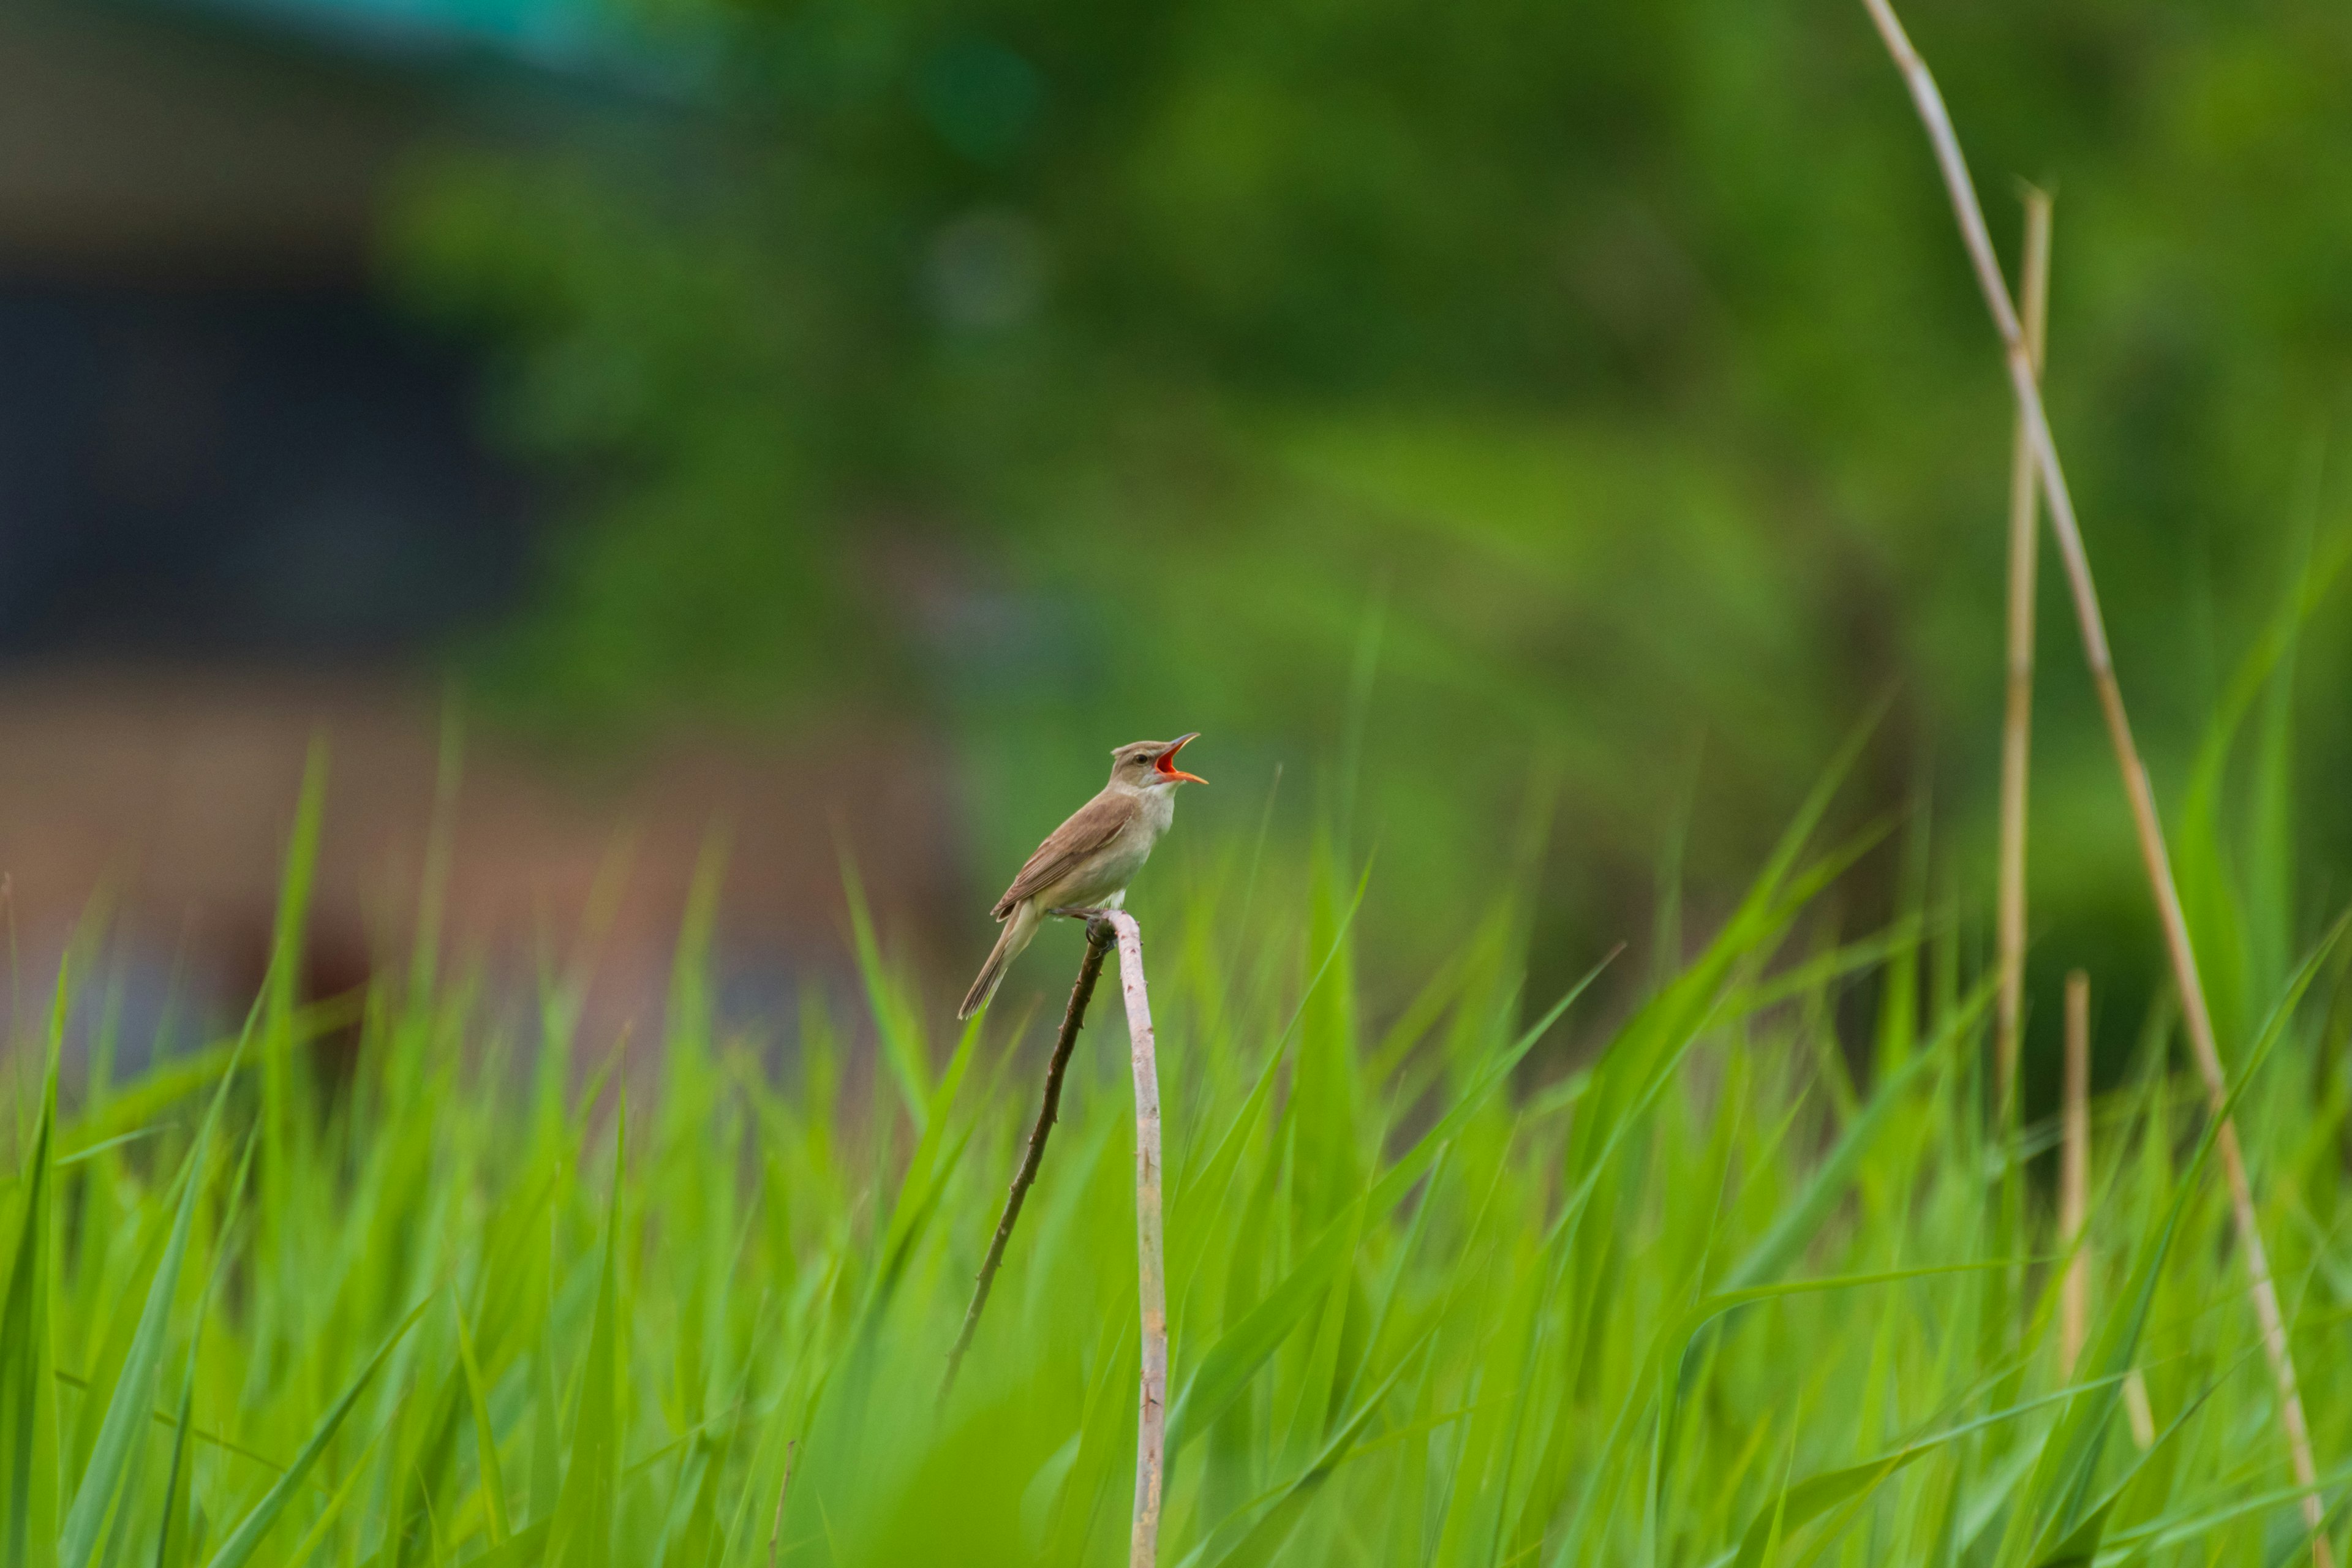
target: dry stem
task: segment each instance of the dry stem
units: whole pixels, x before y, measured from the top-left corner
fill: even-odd
[[[1162,1235],[1160,1120],[1154,1038],[1138,926],[1130,915],[1114,910],[1107,916],[1118,933],[1123,993],[1130,1033],[1136,1120],[1136,1188],[1139,1252],[1139,1300],[1141,1343],[1137,1468],[1130,1547],[1130,1568],[1154,1568],[1161,1509],[1168,1363],[1168,1335]]]
[[[2063,1082],[2062,1171],[2060,1183],[2062,1246],[2073,1251],[2062,1286],[2060,1329],[2060,1369],[2062,1381],[2071,1379],[2086,1336],[2089,1278],[2086,1234],[2090,1129],[2087,1105],[2089,1075],[2089,989],[2087,974],[2077,969],[2068,974],[2065,991],[2065,1053]]]
[[[1050,1129],[1057,1120],[1059,1099],[1067,1065],[1112,939],[1111,926],[1098,918],[1088,921],[1087,950],[1047,1068],[1040,1107],[1020,1165],[1013,1177],[1000,1221],[976,1280],[975,1290],[945,1371],[937,1400],[944,1406],[972,1339],[1027,1193],[1038,1173]]]
[[[2062,1285],[2060,1360],[2062,1382],[2072,1377],[2086,1339],[2089,1316],[2090,1258],[2087,1232],[2090,1152],[2089,1088],[2089,993],[2087,974],[2078,969],[2068,975],[2065,994],[2065,1052],[2062,1115],[2063,1139],[2060,1186],[2062,1246],[2072,1250],[2069,1265]],[[2126,1373],[2122,1391],[2128,1424],[2136,1445],[2144,1452],[2155,1443],[2153,1416],[2142,1375],[2136,1366]]]
[[[781,1525],[791,1479],[797,1439],[788,1440],[782,1474],[772,1520],[771,1540],[769,1543],[768,1568],[776,1568],[781,1531]]]
[[[1997,1006],[1997,1103],[2004,1127],[2011,1109],[2019,1052],[2026,924],[2025,866],[2037,562],[2036,466],[2025,419],[2016,420],[2010,492],[2006,686],[2000,794],[1998,935],[2000,984]],[[2021,289],[2025,338],[2036,379],[2044,366],[2052,206],[2050,195],[2029,186],[2023,195],[2026,217]]]
[[[1864,0],[1909,90],[1932,144],[1973,268],[2003,342],[2011,387],[2034,454],[2056,543],[2065,567],[2084,649],[2129,800],[2138,843],[2161,923],[2192,1051],[2216,1114],[2227,1105],[2227,1084],[2147,777],[2130,732],[2080,531],[2042,399],[2031,353],[1991,247],[1979,203],[1940,92],[1886,0]],[[2335,1568],[2298,1382],[2234,1121],[2223,1119],[2217,1138],[2260,1331],[2280,1397],[2283,1422],[2317,1568]]]

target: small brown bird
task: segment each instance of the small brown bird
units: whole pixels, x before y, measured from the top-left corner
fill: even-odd
[[[1173,795],[1179,784],[1208,782],[1174,765],[1176,756],[1198,733],[1193,731],[1169,742],[1136,742],[1114,750],[1114,766],[1106,787],[1051,834],[1033,854],[992,911],[1004,930],[962,1003],[957,1017],[968,1018],[992,999],[1012,961],[1028,945],[1044,916],[1055,909],[1120,908],[1127,887],[1172,821]]]

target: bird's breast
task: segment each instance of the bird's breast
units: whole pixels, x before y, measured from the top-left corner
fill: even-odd
[[[1172,820],[1172,805],[1146,796],[1123,827],[1094,853],[1074,867],[1044,899],[1048,906],[1093,904],[1125,889],[1147,860],[1156,842]]]

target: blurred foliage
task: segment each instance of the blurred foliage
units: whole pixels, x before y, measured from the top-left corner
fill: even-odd
[[[1438,922],[1467,908],[1533,798],[1559,805],[1546,919],[1622,927],[1679,802],[1698,795],[1695,876],[1745,859],[1859,709],[1898,679],[1902,702],[1871,779],[1882,804],[1932,785],[1964,838],[1988,837],[1996,736],[2008,406],[1997,353],[1910,108],[1858,5],[1582,5],[904,3],[666,0],[641,19],[694,84],[678,100],[520,151],[447,153],[417,169],[391,226],[391,275],[421,309],[493,334],[497,426],[568,485],[539,612],[475,656],[488,688],[540,723],[910,712],[960,737],[991,876],[1095,782],[1104,749],[1135,735],[1202,728],[1207,772],[1257,791],[1278,758],[1329,760],[1366,787],[1357,820]],[[2005,252],[2015,251],[2012,171],[2059,191],[2050,376],[2054,416],[2115,626],[2118,661],[2169,797],[2224,662],[2342,490],[2321,457],[2352,347],[2352,12],[2325,0],[1942,4],[1906,11],[1950,100]],[[2036,898],[2139,920],[2128,837],[2053,570],[2045,570]],[[2329,766],[2351,739],[2337,704],[2306,729],[2306,766]],[[2307,680],[2340,679],[2348,650],[2324,627],[2303,650]],[[2352,825],[2337,805],[2305,837],[2333,854]]]

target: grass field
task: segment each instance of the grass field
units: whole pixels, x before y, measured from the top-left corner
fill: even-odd
[[[1808,906],[1874,838],[1822,840],[1835,769],[1736,911],[1603,1042],[1570,998],[1523,997],[1524,921],[1501,901],[1378,1031],[1357,1010],[1349,922],[1383,889],[1324,866],[1290,886],[1244,845],[1145,904],[1167,1113],[1172,1415],[1165,1561],[1173,1563],[2277,1563],[2307,1548],[2200,1089],[2178,1055],[2166,997],[2101,997],[2146,1022],[2137,1056],[2093,1115],[2090,1343],[2071,1382],[2060,1371],[2051,1126],[2004,1127],[1990,1113],[1980,920],[1938,906],[1841,946]],[[308,1041],[329,1019],[292,1000],[290,936],[241,1037],[120,1084],[96,1065],[65,1099],[30,1047],[16,1066],[13,1176],[0,1206],[0,1561],[9,1564],[803,1564],[1123,1562],[1136,1416],[1131,1129],[1115,1001],[1098,1000],[1055,1137],[961,1382],[942,1410],[934,1391],[1030,1115],[1037,1057],[985,1030],[950,1037],[857,924],[866,1007],[718,1034],[705,978],[708,898],[688,922],[653,1083],[625,1105],[609,1040],[573,1039],[578,975],[551,974],[527,1054],[469,980],[419,960],[386,974],[360,1007],[358,1068],[332,1097],[313,1082]],[[2242,724],[2286,670],[2300,598],[2246,663],[2172,826],[2331,1501],[2352,1459],[2343,1179],[2352,1003],[2336,947],[2294,925],[2287,724]],[[1514,1068],[1564,1008],[1590,1065],[1545,1082]],[[316,794],[289,851],[282,934],[300,930]],[[1867,1037],[1840,1037],[1841,994],[1866,980],[1883,1000]]]

